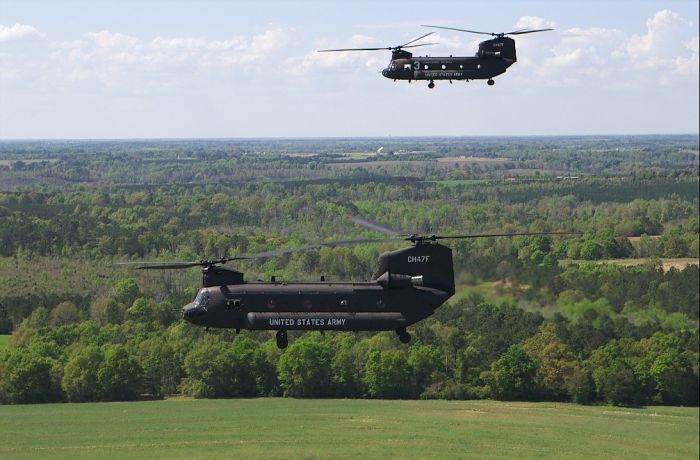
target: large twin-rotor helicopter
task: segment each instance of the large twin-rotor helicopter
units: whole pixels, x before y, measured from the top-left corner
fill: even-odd
[[[140,262],[138,269],[177,269],[201,266],[202,285],[193,301],[181,308],[182,317],[190,323],[208,328],[227,328],[255,330],[275,330],[278,348],[286,348],[288,344],[287,330],[379,331],[394,330],[402,343],[409,343],[412,337],[405,328],[428,317],[455,293],[452,250],[437,241],[442,239],[507,237],[537,235],[572,235],[564,232],[540,232],[443,236],[402,235],[401,239],[410,242],[409,246],[380,254],[377,271],[369,281],[327,281],[323,277],[317,282],[278,281],[274,277],[269,281],[246,281],[242,272],[222,265],[235,260],[271,257],[294,251],[320,247],[364,243],[380,243],[398,239],[363,239],[327,242],[291,249],[217,259],[186,262]]]
[[[507,68],[517,61],[515,41],[506,35],[519,35],[554,30],[550,28],[538,29],[522,29],[514,31],[501,33],[485,32],[441,26],[423,25],[427,27],[493,36],[494,38],[480,42],[476,56],[460,57],[436,57],[432,56],[416,57],[405,49],[438,44],[436,43],[415,43],[433,34],[433,32],[428,33],[403,44],[391,47],[324,49],[317,52],[375,51],[380,50],[388,50],[392,52],[391,60],[386,68],[382,70],[382,75],[387,78],[395,80],[407,80],[409,83],[414,80],[429,80],[428,88],[434,88],[436,80],[447,80],[451,83],[455,80],[465,80],[486,79],[489,86],[494,85],[493,77],[503,74]]]

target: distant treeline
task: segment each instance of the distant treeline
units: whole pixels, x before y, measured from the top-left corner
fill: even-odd
[[[511,170],[539,177],[581,175],[611,176],[646,179],[670,175],[698,178],[698,136],[684,136],[656,136],[481,138],[400,138],[251,140],[237,139],[228,140],[82,141],[0,142],[0,159],[14,161],[11,172],[9,164],[0,164],[0,188],[39,188],[67,184],[89,183],[101,185],[120,184],[224,183],[252,180],[288,180],[328,178],[380,178],[403,176],[434,180],[472,179],[477,177],[502,178]],[[505,163],[463,162],[438,164],[435,160],[441,157],[480,157],[506,159]],[[358,162],[354,167],[333,167],[338,161]],[[374,155],[380,147],[391,155]],[[373,162],[383,162],[379,168],[369,168]],[[19,162],[44,159],[57,161]]]
[[[651,317],[637,324],[613,312],[605,301],[574,301],[569,316],[557,315],[552,321],[509,304],[494,305],[475,295],[440,308],[434,317],[412,327],[414,340],[410,346],[400,345],[393,333],[320,333],[292,334],[292,344],[283,352],[277,349],[272,333],[264,332],[234,334],[230,331],[210,331],[175,320],[173,305],[142,298],[135,284],[123,279],[109,297],[96,300],[90,307],[91,320],[77,323],[77,308],[65,302],[52,310],[36,309],[13,334],[10,345],[0,353],[0,401],[5,403],[74,402],[128,400],[179,393],[204,398],[272,396],[358,398],[412,398],[536,400],[591,402],[632,405],[647,404],[698,405],[698,328],[670,317],[657,324]]]

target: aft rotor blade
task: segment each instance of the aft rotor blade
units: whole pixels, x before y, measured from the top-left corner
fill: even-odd
[[[499,33],[476,31],[472,30],[449,27],[438,26],[428,25],[421,25],[424,27],[438,28],[440,29],[451,30],[470,33],[488,35],[495,36],[512,35],[516,35],[547,31],[555,30],[551,28],[537,29],[522,29],[514,31],[503,33]]]
[[[520,233],[505,233],[483,234],[460,235],[442,236],[435,236],[427,237],[430,239],[472,239],[477,238],[500,237],[527,236],[557,235],[581,235],[581,232],[522,232]]]
[[[357,216],[349,216],[349,218],[352,222],[356,224],[367,228],[371,230],[379,232],[394,237],[402,233],[395,230],[380,224],[362,218]]]
[[[465,32],[477,34],[490,35],[494,36],[499,34],[488,32],[475,31],[471,30],[457,28],[429,25],[420,25],[423,27],[428,27],[441,29],[458,31],[463,32]]]
[[[510,32],[505,33],[505,35],[516,35],[532,33],[546,31],[550,31],[555,29],[550,28],[546,28],[544,29],[524,30],[522,30]]]
[[[327,241],[288,248],[245,255],[229,258],[225,258],[226,261],[230,260],[251,259],[266,258],[273,257],[290,253],[299,252],[312,249],[317,249],[323,247],[332,247],[346,245],[350,245],[366,243],[375,243],[387,241],[386,239],[362,238],[357,238],[359,239],[335,240]]]
[[[267,258],[286,254],[315,248],[320,247],[320,244],[308,244],[310,245],[298,246],[293,248],[289,248],[263,252],[229,258],[225,260],[241,260],[252,259]]]
[[[403,45],[398,46],[397,48],[402,48],[406,47],[412,43],[416,42],[424,38],[433,34],[434,34],[434,32],[430,32],[403,44]]]

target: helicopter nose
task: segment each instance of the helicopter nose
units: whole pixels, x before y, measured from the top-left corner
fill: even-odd
[[[185,306],[181,311],[182,317],[189,322],[195,322],[195,318],[202,316],[206,313],[206,308],[202,306],[197,306],[196,307],[194,303],[190,303]]]

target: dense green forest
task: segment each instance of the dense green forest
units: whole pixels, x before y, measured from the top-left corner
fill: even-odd
[[[699,242],[698,136],[615,136],[605,137],[319,139],[160,141],[0,141],[0,333],[11,335],[0,355],[0,401],[4,403],[122,400],[180,394],[202,397],[262,396],[408,398],[485,398],[645,404],[698,405]],[[576,232],[573,236],[494,238],[452,241],[458,294],[428,319],[411,327],[412,344],[402,346],[392,333],[291,333],[291,344],[284,352],[276,348],[273,332],[206,331],[179,320],[179,309],[196,295],[200,274],[196,271],[141,272],[114,263],[144,260],[193,260],[296,247],[320,241],[382,236],[354,222],[354,215],[403,233]],[[247,279],[369,279],[381,252],[401,246],[390,242],[305,250],[257,261],[236,261]]]

